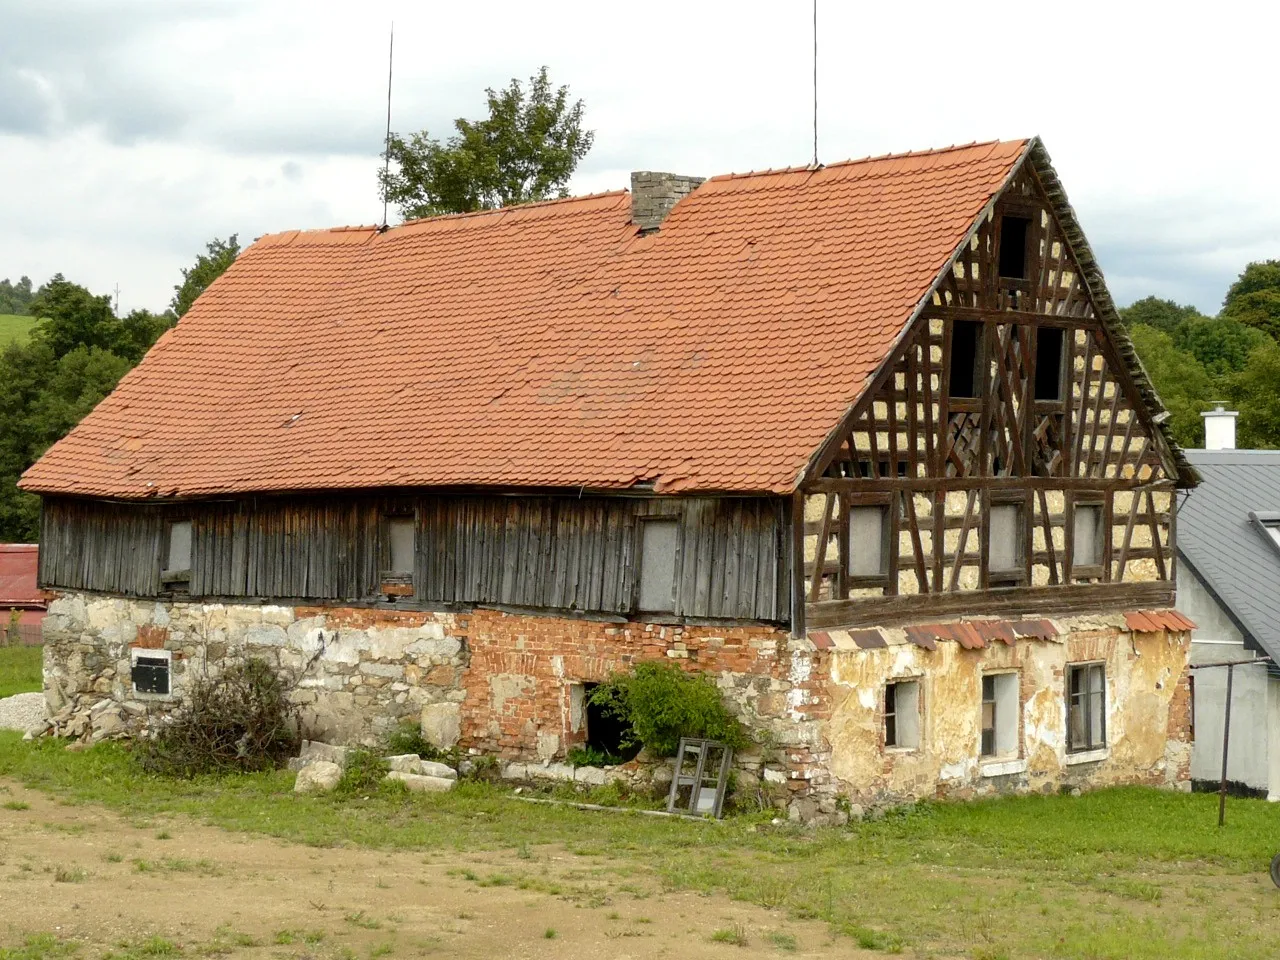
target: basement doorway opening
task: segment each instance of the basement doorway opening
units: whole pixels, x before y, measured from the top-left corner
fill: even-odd
[[[623,763],[635,758],[643,747],[640,743],[633,741],[633,727],[627,719],[619,716],[608,707],[592,702],[592,695],[600,684],[590,682],[574,685],[581,690],[582,715],[586,728],[586,750],[597,757],[600,764],[611,765]]]

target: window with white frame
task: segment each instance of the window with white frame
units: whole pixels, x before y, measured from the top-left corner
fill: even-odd
[[[901,680],[886,684],[884,702],[884,724],[885,746],[890,748],[911,749],[919,747],[920,741],[920,682],[915,680]]]
[[[986,674],[982,678],[981,730],[980,754],[984,757],[1005,757],[1017,755],[1018,750],[1019,702],[1018,677],[1017,673]]]
[[[883,505],[859,506],[851,507],[849,514],[849,574],[854,577],[884,577],[888,572],[888,508]]]
[[[1096,750],[1106,747],[1106,688],[1105,667],[1103,663],[1069,664],[1067,672],[1068,697],[1067,750],[1072,753]]]

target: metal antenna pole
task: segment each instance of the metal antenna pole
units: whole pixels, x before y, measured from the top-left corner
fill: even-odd
[[[818,47],[817,20],[817,0],[813,0],[813,167],[818,166],[818,69],[817,65]]]
[[[396,20],[392,20],[392,41],[387,51],[387,137],[383,142],[383,227],[387,227],[387,178],[392,168],[392,68],[396,60]]]

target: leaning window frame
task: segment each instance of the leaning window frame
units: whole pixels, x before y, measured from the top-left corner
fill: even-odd
[[[1097,660],[1068,663],[1065,675],[1066,725],[1066,751],[1068,755],[1103,751],[1109,748],[1107,679],[1106,662]],[[1084,707],[1084,725],[1086,740],[1084,744],[1074,743],[1072,735],[1072,713],[1073,709],[1071,683],[1073,674],[1083,671],[1087,681],[1082,700]],[[1092,675],[1093,668],[1101,668],[1101,690],[1100,741],[1094,742],[1092,732],[1092,699],[1095,693],[1088,680]]]

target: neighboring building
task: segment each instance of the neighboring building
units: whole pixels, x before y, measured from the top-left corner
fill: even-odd
[[[1219,408],[1206,414],[1206,439],[1214,448],[1186,452],[1205,480],[1178,508],[1179,552],[1178,592],[1180,607],[1198,624],[1192,635],[1192,663],[1246,662],[1268,656],[1280,664],[1280,451],[1235,450],[1234,413]],[[1280,671],[1268,664],[1234,668],[1227,779],[1237,788],[1280,800]],[[1193,780],[1216,786],[1221,779],[1227,672],[1224,668],[1194,670],[1195,741],[1192,758]]]
[[[59,593],[46,624],[51,701],[175,702],[193,675],[247,655],[266,656],[294,677],[307,728],[323,739],[370,739],[404,717],[418,717],[434,740],[509,758],[550,762],[600,733],[584,703],[591,686],[647,657],[710,673],[761,746],[741,755],[742,776],[775,784],[796,818],[835,814],[840,796],[859,803],[1131,782],[1186,784],[1189,766],[1186,621],[1174,613],[1173,494],[1197,478],[1161,425],[1163,417],[1044,148],[1035,139],[711,179],[636,173],[626,191],[404,224],[265,236],[242,255],[104,402],[23,476],[22,488],[43,495],[41,582]]]
[[[0,642],[4,642],[15,631],[20,642],[32,645],[41,643],[41,626],[47,606],[46,594],[38,587],[38,545],[32,544],[0,544]]]

